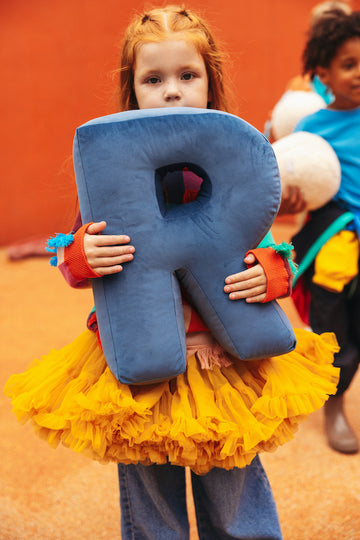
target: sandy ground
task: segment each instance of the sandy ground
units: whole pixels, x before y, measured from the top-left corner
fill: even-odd
[[[120,540],[117,474],[116,465],[101,465],[62,447],[53,450],[33,434],[31,427],[19,425],[11,411],[10,401],[0,392],[1,419],[0,430],[0,540]],[[304,422],[294,440],[271,454],[263,455],[262,460],[268,474],[276,499],[285,540],[360,540],[360,454],[346,457],[329,449],[324,438],[322,411],[317,411]],[[52,348],[60,348],[78,335],[84,329],[84,322],[92,305],[91,293],[87,291],[74,291],[65,284],[59,272],[49,266],[45,257],[36,257],[10,262],[4,249],[0,253],[1,348],[0,361],[1,388],[12,373],[23,371],[32,359],[47,353]],[[358,373],[347,396],[347,411],[355,429],[360,436],[360,377]],[[284,300],[282,305],[296,327],[300,323],[290,300]],[[289,227],[282,225],[273,229],[277,241],[289,238]],[[197,538],[192,503],[189,496],[189,508],[192,540]]]

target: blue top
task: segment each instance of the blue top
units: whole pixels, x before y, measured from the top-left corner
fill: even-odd
[[[357,213],[360,211],[360,106],[359,108],[348,110],[340,110],[322,109],[313,114],[302,119],[296,126],[294,131],[305,131],[316,134],[324,138],[333,148],[339,160],[341,167],[341,183],[340,188],[333,200],[345,203],[345,207]]]

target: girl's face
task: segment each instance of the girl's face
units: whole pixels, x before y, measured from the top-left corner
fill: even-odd
[[[328,107],[332,109],[343,110],[353,109],[360,106],[360,38],[355,37],[346,41],[339,49],[328,68],[319,67],[317,73],[324,84],[330,88],[335,98],[334,102]]]
[[[139,109],[179,106],[205,108],[210,100],[209,83],[205,64],[202,57],[191,42],[179,39],[170,39],[165,41],[144,43],[137,49],[134,76],[134,89]]]

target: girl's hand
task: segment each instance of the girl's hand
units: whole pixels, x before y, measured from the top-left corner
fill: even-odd
[[[90,267],[101,276],[117,273],[123,270],[122,264],[132,260],[135,249],[133,246],[127,245],[130,241],[129,237],[125,235],[104,235],[98,234],[106,228],[106,222],[102,221],[91,224],[86,231],[84,238],[84,250],[87,261]]]
[[[228,276],[225,280],[224,292],[229,293],[230,300],[245,299],[247,303],[261,302],[265,299],[267,288],[267,279],[263,268],[259,263],[247,269],[234,275]],[[253,254],[251,253],[245,257],[244,262],[247,264],[254,264],[256,260]]]

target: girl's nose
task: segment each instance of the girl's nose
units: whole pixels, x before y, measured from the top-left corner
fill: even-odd
[[[164,99],[167,101],[175,100],[179,100],[181,97],[181,93],[178,83],[177,85],[177,81],[172,80],[167,82],[164,89]]]

